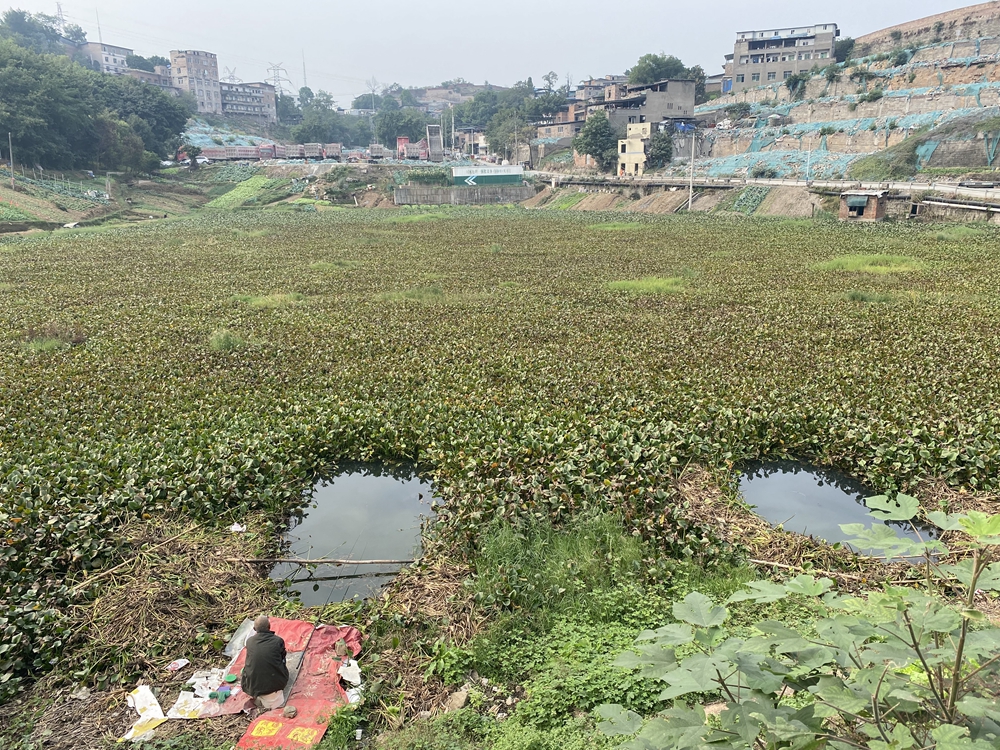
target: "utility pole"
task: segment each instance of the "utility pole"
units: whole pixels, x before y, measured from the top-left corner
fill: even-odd
[[[304,54],[304,48],[302,51],[303,75],[303,86],[308,87],[306,71],[306,66]]]
[[[100,22],[99,17],[99,13],[96,9],[95,11],[97,22],[99,37],[99,41],[103,46],[103,41]]]
[[[807,153],[806,177],[807,185],[810,180],[811,156],[811,148]]]
[[[689,189],[688,212],[691,212],[693,203],[694,172],[696,131],[692,125],[691,137],[692,141],[691,152],[689,178]]]
[[[11,131],[8,133],[9,153],[9,163],[11,178],[11,189],[14,190],[15,188],[14,164],[13,161],[12,138]]]

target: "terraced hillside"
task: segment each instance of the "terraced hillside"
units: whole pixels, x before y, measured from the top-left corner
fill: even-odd
[[[994,36],[931,41],[925,44],[873,54],[826,67],[804,82],[788,85],[779,82],[724,97],[698,108],[698,115],[713,125],[702,144],[701,172],[714,176],[741,176],[755,172],[760,176],[833,177],[851,176],[852,165],[861,157],[892,148],[906,150],[905,171],[912,175],[923,169],[963,167],[990,171],[997,166],[1000,147],[1000,33]]]

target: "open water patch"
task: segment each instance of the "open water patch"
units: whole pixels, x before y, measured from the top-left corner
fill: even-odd
[[[880,494],[846,474],[831,468],[813,466],[793,461],[755,462],[745,468],[739,479],[739,487],[745,501],[762,517],[773,525],[780,525],[786,530],[826,540],[831,543],[846,542],[849,536],[841,530],[840,525],[860,523],[870,528],[877,524],[886,524],[899,536],[918,540],[918,536],[909,522],[882,521],[873,517],[865,504],[865,499]],[[859,549],[862,554],[881,554],[877,551]],[[919,535],[925,540],[930,537],[922,528]]]
[[[351,464],[339,466],[339,474],[319,480],[314,486],[310,504],[294,514],[285,537],[285,559],[331,560],[411,560],[420,555],[421,518],[430,515],[430,506],[434,498],[432,484],[419,478],[411,465]],[[374,595],[399,572],[400,564],[322,564],[307,566],[281,562],[271,570],[271,579],[286,580],[305,606],[315,606]]]

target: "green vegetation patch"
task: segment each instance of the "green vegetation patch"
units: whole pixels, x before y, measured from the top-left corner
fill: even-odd
[[[637,222],[606,222],[608,223],[593,224],[588,227],[590,229],[594,229],[600,231],[620,231],[637,230],[642,228],[644,224]]]
[[[212,333],[209,339],[209,346],[212,351],[227,352],[242,348],[245,344],[245,340],[226,329],[220,329]]]
[[[673,294],[682,291],[687,282],[686,277],[666,277],[650,276],[635,280],[621,280],[607,283],[608,288],[617,291],[623,291],[635,294]]]
[[[975,238],[982,237],[985,233],[985,229],[980,227],[962,226],[954,226],[936,233],[934,238],[941,242],[959,242]]]
[[[905,273],[920,270],[923,265],[916,259],[908,256],[886,255],[845,255],[814,265],[815,270],[855,272],[881,275],[895,273]]]
[[[449,218],[448,214],[441,212],[430,212],[426,213],[410,213],[390,216],[384,219],[384,223],[393,224],[399,224],[429,222],[434,222]]]
[[[247,295],[234,295],[233,300],[245,304],[257,309],[275,309],[295,306],[305,301],[305,296],[300,293],[273,293],[273,294],[261,296]]]
[[[551,201],[544,206],[545,210],[566,211],[571,209],[585,199],[589,195],[585,192],[577,192],[568,194],[562,195]]]
[[[36,218],[15,207],[7,205],[0,204],[0,221],[14,222],[27,221],[35,221]]]
[[[266,190],[274,188],[288,181],[282,180],[269,180],[266,176],[258,175],[245,180],[207,204],[206,208],[219,209],[229,209],[239,207],[250,201],[255,199]]]

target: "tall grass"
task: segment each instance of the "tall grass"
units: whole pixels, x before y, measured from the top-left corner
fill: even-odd
[[[842,271],[875,274],[904,273],[919,270],[922,266],[917,259],[907,256],[885,255],[847,255],[837,257],[814,266],[815,270],[826,271]]]
[[[647,568],[643,563],[646,554],[641,540],[626,533],[623,522],[617,515],[578,517],[562,530],[538,522],[518,529],[507,522],[496,524],[485,533],[475,565],[476,573],[474,584],[477,599],[484,602],[519,606],[531,611],[575,611],[589,607],[594,594],[621,586],[634,584]]]
[[[846,293],[845,297],[848,301],[866,303],[892,303],[895,298],[890,294],[885,293],[869,292],[854,289]]]
[[[245,345],[245,341],[226,329],[220,329],[212,333],[209,339],[209,346],[212,351],[224,352],[233,351],[240,348]]]
[[[232,300],[243,303],[257,309],[275,309],[285,307],[289,307],[300,303],[305,300],[305,296],[299,293],[274,293],[274,294],[262,296],[244,295],[235,295]]]
[[[321,261],[312,263],[308,266],[312,270],[322,272],[330,272],[348,270],[359,266],[359,261],[343,260],[336,260],[334,261]]]
[[[611,289],[617,291],[623,291],[636,294],[670,294],[680,292],[686,284],[686,279],[682,277],[658,277],[652,276],[634,280],[623,280],[610,282],[606,285]]]
[[[935,240],[942,242],[956,242],[983,236],[986,232],[981,228],[959,225],[936,233]]]

